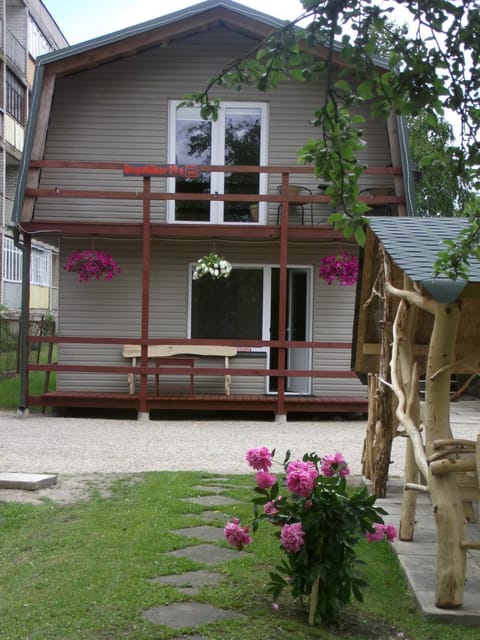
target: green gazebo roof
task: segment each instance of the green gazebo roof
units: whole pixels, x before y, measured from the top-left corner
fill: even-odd
[[[420,283],[436,301],[446,303],[454,301],[460,294],[468,281],[462,279],[452,280],[444,276],[433,277],[433,266],[441,250],[445,248],[444,240],[454,240],[462,230],[468,226],[468,218],[451,218],[437,217],[433,218],[413,217],[379,217],[370,219],[369,227],[382,244],[388,254],[398,267],[409,276],[412,281]],[[470,262],[468,283],[480,282],[480,262],[472,258]]]

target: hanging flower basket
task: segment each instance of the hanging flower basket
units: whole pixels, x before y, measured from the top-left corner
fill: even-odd
[[[224,258],[219,256],[215,253],[211,253],[199,259],[196,264],[193,274],[193,279],[196,280],[206,277],[210,277],[212,279],[217,279],[228,278],[231,272],[232,268],[231,264]]]
[[[323,257],[319,266],[319,276],[326,281],[329,286],[332,282],[336,282],[341,286],[352,286],[356,284],[358,276],[358,272],[359,266],[357,257],[346,253],[339,255],[332,255]]]
[[[102,251],[87,249],[72,253],[63,268],[68,272],[72,272],[77,273],[80,282],[87,282],[93,279],[98,280],[102,279],[106,280],[110,280],[116,275],[120,274],[121,270],[111,255]]]

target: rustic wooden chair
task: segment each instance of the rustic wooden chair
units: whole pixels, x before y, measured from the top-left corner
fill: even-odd
[[[313,204],[311,201],[310,203],[290,201],[289,204],[289,208],[296,208],[301,210],[301,222],[304,226],[305,218],[305,208],[309,209],[311,226],[313,223]],[[288,186],[288,195],[297,195],[301,196],[312,195],[312,190],[306,186],[300,185],[292,184]],[[280,220],[281,204],[277,208],[277,219],[276,224],[278,225]],[[281,185],[277,188],[280,193],[283,191]]]

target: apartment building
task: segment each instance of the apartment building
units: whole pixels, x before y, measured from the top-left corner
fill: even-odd
[[[1,117],[0,140],[0,249],[2,269],[0,283],[0,305],[15,312],[21,309],[22,251],[15,239],[12,222],[12,209],[19,172],[29,108],[30,94],[34,79],[36,60],[39,56],[68,45],[67,41],[41,0],[0,0],[0,83],[0,113]],[[33,311],[41,314],[54,312],[57,307],[57,298],[58,250],[52,245],[37,238],[32,241],[30,276],[30,306]]]

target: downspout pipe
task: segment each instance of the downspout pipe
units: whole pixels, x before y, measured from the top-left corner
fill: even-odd
[[[17,417],[26,417],[30,413],[27,404],[28,392],[28,344],[27,340],[29,328],[30,272],[31,248],[31,236],[27,234],[22,234],[22,227],[21,223],[27,177],[33,142],[33,137],[40,108],[40,93],[45,71],[42,64],[36,67],[36,74],[24,145],[17,184],[14,205],[12,213],[14,245],[22,251],[22,276],[20,330],[19,335],[19,370],[20,378],[19,401],[17,412]]]
[[[19,402],[17,412],[17,417],[27,417],[29,412],[27,404],[28,392],[28,347],[29,313],[30,260],[31,252],[31,237],[27,235],[22,243],[18,230],[14,229],[14,243],[17,248],[21,249],[22,253],[22,275],[21,298],[21,309],[19,339],[19,371],[20,377]]]
[[[407,120],[404,116],[397,116],[397,124],[401,161],[403,169],[403,177],[406,203],[407,213],[408,216],[417,216],[417,209],[415,193],[415,176],[417,169],[412,159],[410,151]]]

